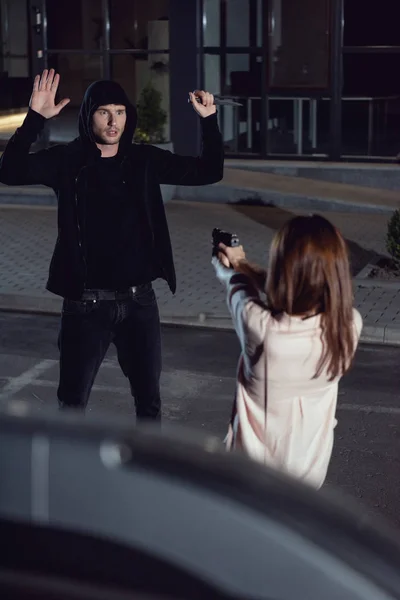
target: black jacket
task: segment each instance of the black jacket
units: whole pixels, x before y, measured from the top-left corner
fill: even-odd
[[[0,182],[9,185],[21,185],[42,184],[52,188],[56,193],[58,201],[58,235],[50,266],[47,288],[52,293],[72,299],[79,299],[85,287],[86,269],[84,251],[84,230],[79,218],[79,198],[85,194],[85,169],[100,153],[93,139],[91,121],[94,110],[100,105],[108,102],[93,102],[93,86],[89,87],[82,104],[79,123],[79,137],[69,144],[56,146],[34,153],[29,152],[30,147],[36,140],[44,125],[45,120],[41,115],[30,109],[22,125],[10,139],[0,161]],[[155,253],[159,258],[161,271],[172,292],[176,291],[176,278],[169,232],[159,184],[185,185],[192,186],[212,184],[223,178],[223,145],[216,115],[200,119],[202,130],[202,151],[199,157],[180,156],[154,146],[143,144],[131,144],[136,122],[136,111],[125,97],[127,108],[127,123],[119,148],[120,162],[124,180],[132,188],[132,197],[144,203],[150,227]]]

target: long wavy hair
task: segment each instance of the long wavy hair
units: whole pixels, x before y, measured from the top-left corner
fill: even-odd
[[[323,352],[317,368],[316,378],[325,368],[331,381],[346,371],[350,366],[354,354],[353,293],[347,246],[340,232],[326,219],[317,215],[310,216],[297,216],[286,222],[276,234],[271,245],[266,284],[266,291],[269,308],[275,316],[282,313],[307,317],[317,313],[321,314]]]

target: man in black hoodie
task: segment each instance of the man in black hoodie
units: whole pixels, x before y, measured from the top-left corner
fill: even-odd
[[[47,120],[55,116],[69,103],[68,99],[54,103],[60,77],[52,69],[35,78],[28,114],[23,123],[9,141],[0,162],[0,181],[8,185],[43,184],[54,189],[58,200],[58,235],[49,271],[47,289],[64,298],[59,339],[60,359],[59,404],[61,408],[85,409],[97,373],[111,342],[116,345],[119,363],[130,384],[138,420],[159,420],[161,408],[159,384],[161,369],[160,316],[151,282],[163,277],[175,294],[176,282],[170,238],[159,184],[188,185],[204,185],[220,181],[223,175],[223,146],[212,95],[202,91],[189,94],[192,105],[201,118],[203,144],[200,157],[179,156],[153,146],[132,143],[137,117],[136,110],[119,84],[111,81],[98,81],[89,86],[82,103],[79,118],[79,137],[70,143],[34,153],[28,152]]]

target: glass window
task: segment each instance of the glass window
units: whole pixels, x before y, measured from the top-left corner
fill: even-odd
[[[169,48],[169,0],[110,0],[110,41],[112,49],[120,49],[145,50],[149,49],[160,50]]]
[[[247,54],[228,54],[226,57],[226,73],[225,88],[231,95],[246,95],[247,89],[247,84],[250,74],[250,56]]]
[[[227,0],[226,5],[226,45],[231,46],[248,47],[250,44],[250,4],[249,0]]]
[[[48,64],[49,68],[53,68],[60,73],[60,83],[57,95],[57,101],[67,97],[72,100],[61,112],[58,116],[50,119],[47,124],[51,141],[66,143],[70,141],[78,135],[78,113],[85,92],[88,86],[94,81],[103,78],[103,71],[102,56],[78,53],[76,54],[50,54],[48,58]]]
[[[229,106],[224,106],[220,107],[222,129],[225,148],[227,152],[244,154],[259,154],[261,151],[261,98],[241,98],[241,107]]]
[[[261,97],[261,84],[262,64],[261,57],[248,54],[227,54],[226,59],[225,88],[223,93],[235,96],[254,96]]]
[[[351,53],[344,55],[344,78],[342,112],[342,138],[343,142],[342,153],[346,155],[369,156],[396,156],[400,150],[398,135],[400,127],[400,80],[392,75],[400,70],[400,54]]]
[[[259,153],[261,146],[261,64],[261,57],[254,56],[247,53],[239,54],[230,53],[226,57],[226,71],[223,76],[225,86],[223,91],[224,95],[231,96],[238,100],[243,105],[239,107],[225,106],[220,108],[223,137],[227,151],[243,153]]]
[[[164,128],[163,137],[168,142],[170,138],[170,89],[169,84],[170,84],[168,64],[169,58],[167,54],[151,54],[141,53],[139,54],[126,54],[120,55],[116,54],[111,57],[111,66],[112,78],[122,86],[126,92],[129,98],[134,104],[138,103],[143,89],[149,85],[160,94],[160,108],[166,112],[167,116],[167,120]]]
[[[344,46],[350,46],[389,45],[400,46],[400,31],[398,19],[399,10],[399,6],[395,0],[381,0],[378,2],[375,0],[345,0],[344,5]]]
[[[257,45],[258,47],[262,47],[263,43],[263,10],[267,8],[266,7],[262,0],[258,0],[257,3]]]
[[[343,144],[342,153],[346,155],[369,156],[396,156],[400,149],[398,140],[400,105],[400,80],[392,75],[400,70],[400,54],[351,53],[343,55],[344,75],[342,114],[342,136]]]
[[[268,144],[268,154],[298,155],[325,156],[329,154],[330,124],[330,99],[301,98],[297,97],[288,98],[274,97],[269,99]]]
[[[220,4],[219,0],[203,0],[203,46],[220,46]]]
[[[270,85],[275,88],[315,88],[326,89],[329,84],[329,19],[328,0],[307,0],[307,2],[301,2],[293,0],[271,0],[270,7],[270,46],[269,77]]]
[[[49,54],[48,63],[49,68],[54,68],[60,75],[60,83],[58,93],[61,98],[69,97],[71,101],[67,108],[71,109],[79,107],[87,87],[93,82],[103,77],[103,63],[101,55],[85,54],[78,53],[72,54]]]
[[[343,59],[343,95],[348,96],[381,96],[400,95],[400,79],[392,74],[399,73],[400,69],[400,54],[364,53],[345,53]]]
[[[101,50],[103,47],[103,31],[102,4],[97,0],[71,0],[67,3],[63,3],[47,1],[46,5],[47,17],[48,45],[48,49],[72,49]]]
[[[223,30],[223,37],[228,47],[245,47],[254,46],[261,47],[263,35],[263,22],[262,18],[263,0],[226,0],[222,3],[218,0],[203,0],[203,41],[205,47],[213,47],[220,46],[222,42],[221,37],[221,25]],[[222,23],[221,3],[224,8],[224,20]]]
[[[205,54],[204,57],[204,85],[206,90],[214,94],[221,94],[221,68],[220,64],[221,60],[219,55]]]

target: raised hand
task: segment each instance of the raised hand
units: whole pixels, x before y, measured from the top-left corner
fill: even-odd
[[[55,104],[55,98],[60,79],[60,75],[55,73],[54,69],[47,70],[47,69],[43,71],[42,76],[38,75],[35,77],[32,94],[29,105],[31,109],[40,114],[47,119],[51,118],[59,114],[64,107],[70,102],[70,99],[63,99],[57,104]]]
[[[214,96],[206,91],[197,90],[189,93],[189,97],[193,107],[200,116],[204,118],[210,116],[216,112],[216,107],[214,104]],[[200,102],[197,100],[199,98]]]

